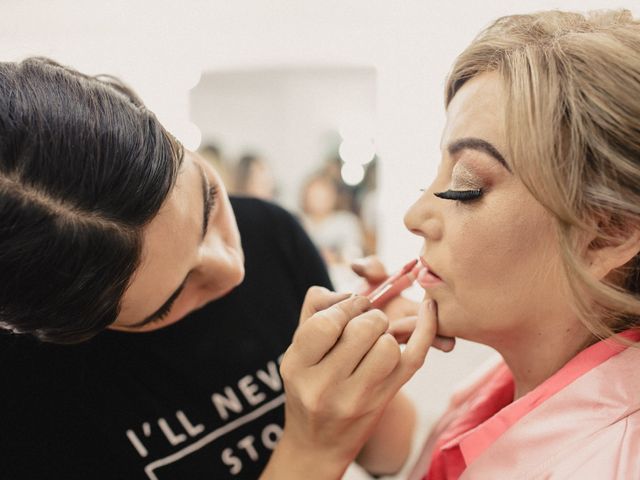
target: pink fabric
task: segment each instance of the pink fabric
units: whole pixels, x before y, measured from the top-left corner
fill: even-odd
[[[595,413],[607,413],[604,418],[612,425],[620,409],[629,407],[628,400],[632,403],[634,397],[640,411],[640,382],[627,382],[631,400],[627,399],[619,404],[607,400],[607,377],[624,382],[619,377],[624,368],[604,368],[609,372],[603,377],[597,372],[608,364],[610,359],[627,350],[626,346],[612,340],[606,340],[597,343],[582,351],[555,374],[535,389],[516,401],[512,403],[514,388],[512,376],[505,364],[501,363],[469,388],[453,397],[451,407],[434,431],[438,438],[436,442],[430,441],[431,460],[428,473],[424,478],[429,480],[456,479],[467,475],[468,466],[475,466],[476,460],[483,457],[486,452],[492,450],[496,442],[521,423],[523,418],[529,418],[533,412],[539,413],[540,423],[561,432],[569,418],[575,414],[580,418],[580,423],[574,425],[588,430]],[[587,377],[581,384],[589,385],[585,390],[579,390],[580,397],[571,401],[571,391],[567,388],[583,377]],[[560,411],[548,412],[546,407],[550,400],[559,397],[555,403],[561,403],[567,394],[569,399]],[[630,331],[620,335],[633,342],[640,340],[640,331]],[[520,437],[523,451],[532,452],[526,433]],[[560,444],[562,435],[544,439],[547,444]],[[634,437],[640,444],[640,412],[638,416],[638,436]],[[627,357],[635,355],[640,356],[640,350],[633,348]],[[596,386],[592,384],[593,380],[601,380]],[[633,361],[633,367],[637,368],[639,364]],[[605,408],[617,405],[617,409]],[[507,449],[514,445],[506,444]],[[422,465],[422,476],[425,471]],[[638,377],[634,370],[634,377]]]

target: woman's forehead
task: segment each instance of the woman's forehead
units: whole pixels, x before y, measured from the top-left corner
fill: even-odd
[[[450,103],[447,109],[446,123],[440,139],[440,148],[443,153],[449,150],[450,145],[464,139],[476,139],[491,144],[498,152],[507,152],[507,140],[505,118],[505,94],[500,80],[496,73],[490,72],[481,75],[470,80],[458,91]]]

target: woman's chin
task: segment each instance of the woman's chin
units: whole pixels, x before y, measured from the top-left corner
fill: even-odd
[[[442,314],[438,311],[438,327],[437,334],[441,336],[467,339],[470,333],[468,326],[465,328],[464,322],[462,322],[451,315],[447,315],[446,311]]]

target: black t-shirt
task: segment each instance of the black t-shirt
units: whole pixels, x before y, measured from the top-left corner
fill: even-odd
[[[296,220],[279,207],[253,199],[233,199],[232,203],[237,219],[245,255],[246,278],[237,289],[172,325],[149,333],[127,333],[107,330],[85,343],[73,346],[43,344],[27,337],[0,334],[0,478],[13,480],[58,479],[169,479],[190,480],[195,479],[258,478],[282,431],[284,394],[278,370],[279,360],[291,341],[306,290],[312,285],[331,286],[323,262]]]

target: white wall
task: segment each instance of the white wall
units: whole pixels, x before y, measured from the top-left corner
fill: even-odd
[[[354,66],[375,68],[378,74],[378,122],[377,135],[381,164],[381,255],[392,265],[400,265],[409,252],[413,256],[417,243],[401,228],[401,213],[434,174],[439,155],[438,142],[443,123],[442,94],[444,78],[453,59],[483,26],[499,15],[551,8],[578,9],[625,7],[640,13],[639,0],[521,0],[517,2],[470,0],[437,3],[424,0],[269,0],[185,0],[178,2],[167,0],[91,0],[80,2],[72,0],[2,0],[0,13],[0,59],[18,59],[30,54],[48,55],[90,73],[108,72],[120,76],[137,89],[148,105],[177,136],[188,135],[190,126],[189,117],[188,90],[196,83],[200,72],[282,67]]]
[[[376,137],[381,160],[380,191],[381,257],[394,268],[418,252],[419,242],[402,229],[401,215],[435,173],[439,155],[438,143],[443,124],[442,93],[444,78],[453,59],[490,20],[505,14],[552,8],[579,10],[624,6],[640,14],[639,0],[521,0],[517,2],[472,0],[445,2],[410,0],[313,0],[230,0],[136,1],[4,0],[0,5],[0,58],[17,59],[29,54],[46,54],[88,72],[110,72],[129,81],[164,122],[178,136],[189,134],[188,91],[197,80],[199,71],[268,68],[284,66],[311,67],[338,65],[375,68],[378,74],[377,97],[378,124]],[[426,416],[433,416],[443,405],[449,388],[487,353],[480,348],[463,345],[453,356],[431,355],[427,366],[412,382],[409,389]]]

